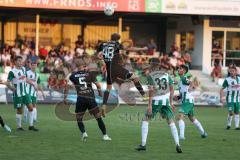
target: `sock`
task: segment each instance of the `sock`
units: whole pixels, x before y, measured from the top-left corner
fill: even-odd
[[[103,100],[103,105],[106,105],[109,97],[110,91],[106,90],[104,93]]]
[[[136,87],[142,96],[146,95],[145,94],[144,90],[143,90],[142,86],[139,81],[138,82],[134,82],[135,87]]]
[[[239,128],[239,115],[235,115],[235,128]]]
[[[3,128],[4,126],[5,125],[3,120],[1,116],[0,117],[0,123]]]
[[[85,133],[85,127],[82,121],[83,120],[77,122],[79,128],[81,132],[81,133]]]
[[[143,121],[142,124],[142,128],[141,126],[142,132],[142,146],[145,146],[146,144],[148,134],[148,130],[149,122],[147,121]]]
[[[28,114],[28,109],[26,105],[24,107],[24,117],[27,122]]]
[[[33,120],[34,112],[33,111],[29,111],[29,126],[33,126]]]
[[[184,139],[185,135],[184,137],[185,128],[185,124],[183,120],[181,118],[179,121],[179,127],[180,133],[179,133],[181,138],[182,136]]]
[[[103,118],[98,118],[96,119],[98,123],[98,125],[99,127],[102,132],[103,135],[106,135],[106,128],[104,123],[102,119]]]
[[[170,125],[169,123],[169,126],[171,130],[172,135],[174,139],[174,141],[176,145],[180,145],[179,142],[179,138],[177,129],[175,123],[171,123]]]
[[[230,126],[231,128],[232,120],[233,116],[229,115],[228,114],[227,122],[227,126]]]
[[[33,120],[36,121],[37,119],[37,108],[34,107],[33,110]]]
[[[22,119],[22,115],[20,114],[16,114],[16,116],[17,128],[21,128],[22,127],[21,123]]]
[[[204,130],[200,122],[196,119],[193,121],[193,123],[198,129],[201,135],[203,135],[205,131]]]

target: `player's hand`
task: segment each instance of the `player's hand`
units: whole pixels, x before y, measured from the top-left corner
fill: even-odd
[[[223,97],[222,98],[221,96],[220,101],[222,104],[222,109],[224,106],[224,102],[225,104]]]
[[[147,111],[148,109],[148,116],[151,116],[152,114],[152,107],[148,107]]]

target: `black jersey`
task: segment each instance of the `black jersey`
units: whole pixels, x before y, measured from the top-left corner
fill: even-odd
[[[72,73],[70,77],[69,78],[70,80],[74,85],[77,92],[77,95],[80,97],[95,98],[94,91],[92,87],[92,83],[96,81],[96,76],[95,74],[91,74],[91,72],[83,71],[78,71],[73,73]]]
[[[103,57],[105,62],[112,62],[112,64],[117,64],[121,63],[122,58],[120,54],[120,50],[124,49],[123,48],[122,44],[118,43],[120,42],[112,41],[108,41],[110,42],[105,42],[100,45],[98,49],[98,52],[102,51],[103,53]]]

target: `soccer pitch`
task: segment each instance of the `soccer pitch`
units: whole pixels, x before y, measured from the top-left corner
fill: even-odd
[[[232,129],[228,131],[225,130],[227,114],[226,108],[196,108],[196,113],[197,117],[205,128],[208,133],[208,139],[201,139],[197,129],[186,119],[186,140],[181,142],[183,154],[177,154],[175,150],[175,145],[171,135],[170,130],[165,121],[158,118],[154,120],[150,123],[149,134],[146,152],[141,152],[135,151],[135,147],[140,144],[141,138],[141,119],[144,113],[145,107],[133,107],[121,106],[108,114],[104,119],[108,133],[113,140],[109,142],[102,141],[102,136],[98,128],[96,120],[91,120],[84,123],[89,136],[88,142],[82,142],[80,132],[77,126],[76,122],[67,122],[58,119],[55,114],[54,105],[39,105],[38,110],[38,117],[39,121],[36,126],[41,130],[36,134],[27,130],[27,125],[25,122],[24,127],[27,131],[23,132],[16,132],[15,116],[15,112],[12,105],[1,105],[0,112],[6,123],[12,127],[13,131],[10,135],[2,130],[0,132],[0,160],[30,160],[34,159],[39,160],[90,160],[118,160],[149,159],[153,160],[157,159],[168,160],[209,160],[218,159],[216,160],[237,159],[239,156],[240,132]]]

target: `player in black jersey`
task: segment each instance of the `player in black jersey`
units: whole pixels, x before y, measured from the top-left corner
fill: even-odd
[[[139,81],[139,78],[133,73],[123,67],[121,63],[122,63],[122,52],[123,50],[134,51],[146,50],[146,48],[131,48],[127,49],[123,47],[123,45],[119,43],[120,37],[121,36],[117,33],[113,33],[111,36],[111,40],[107,42],[101,43],[97,51],[99,53],[99,57],[103,58],[104,61],[106,66],[107,74],[107,89],[104,93],[103,100],[103,114],[105,117],[105,109],[108,99],[110,91],[112,88],[112,84],[118,80],[124,80],[129,79],[133,81],[136,87],[142,96],[146,95],[145,94],[143,90],[142,86]]]
[[[101,117],[101,113],[96,103],[94,91],[92,87],[92,83],[94,83],[99,86],[96,81],[96,74],[92,74],[86,70],[86,64],[83,59],[80,59],[77,63],[78,71],[71,74],[69,78],[69,82],[64,92],[64,100],[66,103],[66,100],[68,92],[69,87],[74,86],[77,92],[77,100],[75,112],[78,125],[79,128],[82,134],[82,138],[85,142],[88,136],[85,130],[85,128],[83,122],[83,117],[87,109],[89,113],[93,115],[97,121],[99,127],[102,132],[103,136],[103,140],[111,140],[111,139],[106,133],[106,128],[104,123]],[[101,96],[101,90],[97,90],[99,91],[99,95]]]

